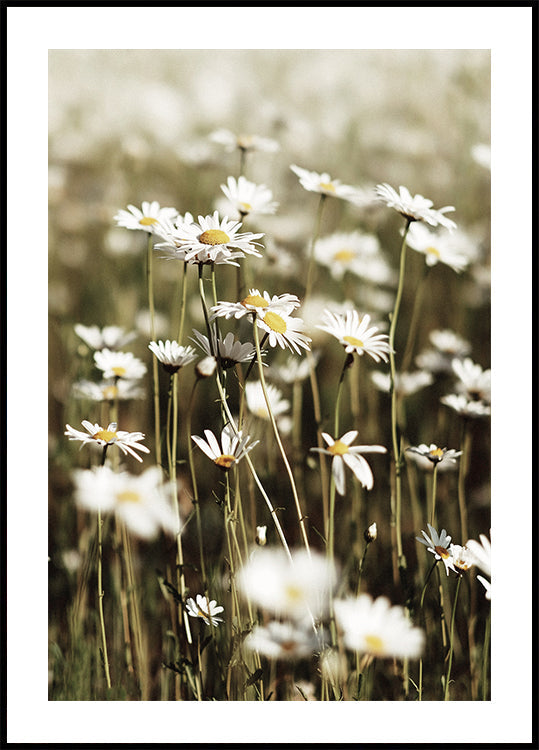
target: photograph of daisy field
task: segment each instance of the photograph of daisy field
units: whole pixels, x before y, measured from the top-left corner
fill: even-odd
[[[50,50],[49,55],[49,461],[49,701],[490,701],[490,547],[490,56],[488,50]]]

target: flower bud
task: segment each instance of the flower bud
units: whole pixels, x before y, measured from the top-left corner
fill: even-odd
[[[364,538],[368,545],[377,538],[377,526],[375,521],[364,531]]]

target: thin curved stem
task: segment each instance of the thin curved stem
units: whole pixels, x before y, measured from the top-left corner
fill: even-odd
[[[450,636],[449,657],[446,678],[445,676],[444,693],[444,701],[449,700],[449,688],[453,657],[454,628],[458,596],[462,578],[460,574],[458,577],[455,595],[454,597],[450,628]]]
[[[161,445],[160,422],[159,389],[158,364],[156,357],[152,357],[153,398],[154,404],[155,445],[156,453],[156,461],[157,465],[161,466]],[[153,280],[153,249],[152,236],[150,233],[148,237],[147,258],[147,276],[148,298],[150,317],[150,336],[152,341],[155,340],[155,310]]]

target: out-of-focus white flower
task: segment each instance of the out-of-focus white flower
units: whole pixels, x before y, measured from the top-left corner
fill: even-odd
[[[221,433],[221,446],[213,433],[209,429],[204,430],[206,440],[193,434],[191,438],[204,453],[222,470],[227,471],[244,457],[259,442],[256,441],[249,444],[250,436],[243,437],[241,431],[237,435],[230,425],[225,425]]]
[[[214,600],[210,600],[205,596],[197,593],[196,600],[190,597],[186,602],[186,607],[188,614],[192,617],[197,617],[203,620],[208,626],[218,627],[218,624],[224,620],[216,615],[224,611],[224,607],[216,604],[218,603]]]
[[[328,268],[334,279],[341,280],[347,271],[365,280],[375,284],[392,284],[395,280],[395,274],[393,270],[387,263],[381,254],[379,239],[374,235],[358,231],[343,233],[339,232],[326,237],[318,238],[314,248],[314,257],[319,264]]]
[[[245,394],[247,407],[251,414],[263,420],[268,420],[269,416],[266,402],[260,381],[252,381],[245,384]],[[284,398],[281,390],[272,384],[266,384],[266,390],[272,413],[276,417],[282,415],[290,409],[290,402]]]
[[[469,549],[465,546],[451,544],[449,549],[453,560],[454,569],[458,572],[462,573],[470,569],[475,564],[473,555]]]
[[[329,598],[336,583],[336,571],[329,563],[326,556],[314,551],[298,550],[291,552],[292,561],[282,548],[262,547],[254,550],[249,560],[238,572],[237,580],[240,591],[254,604],[277,616],[286,617],[299,622],[312,615],[315,619],[326,613],[329,605]]]
[[[328,173],[319,173],[302,168],[296,165],[291,165],[290,168],[298,177],[301,185],[308,191],[318,193],[327,196],[331,196],[347,200],[359,200],[360,195],[357,189],[351,186],[342,184],[340,180],[336,179],[332,179]]]
[[[432,553],[436,560],[442,560],[448,576],[450,568],[455,572],[453,559],[450,550],[451,536],[447,534],[445,528],[439,533],[429,524],[427,524],[430,536],[424,531],[421,531],[423,538],[416,536],[416,540],[427,547],[428,551]]]
[[[480,401],[489,404],[491,399],[491,369],[485,370],[478,364],[474,363],[471,358],[466,358],[462,360],[458,359],[454,359],[452,363],[452,369],[457,378],[456,388],[457,392],[465,395],[469,400]]]
[[[369,490],[372,489],[374,481],[372,471],[362,453],[387,453],[385,446],[375,445],[369,446],[365,445],[353,446],[351,444],[358,434],[357,429],[346,433],[340,438],[335,440],[328,434],[323,432],[322,436],[328,445],[328,449],[315,447],[312,451],[320,452],[333,457],[332,464],[332,473],[337,491],[340,495],[345,495],[345,464],[350,468],[363,487]]]
[[[429,334],[429,338],[434,347],[440,352],[447,355],[452,355],[461,358],[466,356],[471,351],[471,347],[470,343],[457,333],[450,329],[434,329]]]
[[[212,132],[209,139],[224,146],[228,152],[237,149],[247,152],[260,151],[270,153],[274,153],[280,150],[279,144],[273,139],[253,134],[241,134],[237,135],[227,129],[222,128]]]
[[[163,209],[157,201],[143,201],[140,209],[133,205],[128,205],[128,210],[119,210],[114,218],[118,226],[134,230],[141,230],[150,233],[154,233],[162,220],[173,220],[178,214],[177,209],[169,207]]]
[[[417,194],[413,197],[407,188],[403,186],[399,186],[399,194],[387,183],[376,185],[375,192],[379,200],[383,201],[387,206],[393,208],[409,221],[422,221],[427,223],[432,226],[441,226],[451,229],[455,229],[457,225],[445,216],[445,213],[456,210],[451,206],[447,206],[437,210],[432,208],[433,204],[431,200],[425,198],[421,195]]]
[[[136,380],[143,377],[147,371],[147,367],[140,359],[136,357],[130,352],[113,351],[108,349],[99,350],[94,352],[94,359],[96,367],[103,371],[103,378],[123,378],[127,380]]]
[[[473,561],[473,564],[480,568],[485,574],[491,577],[491,542],[485,534],[479,534],[480,542],[472,539],[467,541],[466,546],[469,551]],[[485,589],[485,596],[489,601],[491,598],[491,582],[478,574],[477,578]]]
[[[483,402],[468,399],[466,395],[462,394],[448,394],[440,399],[441,403],[447,406],[466,418],[479,418],[491,415],[491,409],[490,405]]]
[[[334,601],[335,618],[338,626],[343,632],[344,644],[348,649],[380,658],[419,658],[423,651],[425,640],[424,630],[414,627],[401,606],[392,606],[388,598],[382,596],[373,600],[369,594],[361,594],[357,599],[338,599]]]
[[[86,399],[99,402],[106,401],[141,399],[146,398],[146,393],[144,389],[139,386],[138,382],[134,382],[120,378],[115,381],[107,380],[97,383],[87,380],[81,380],[73,385],[73,395],[78,398]]]
[[[261,546],[265,546],[267,542],[266,536],[267,532],[267,525],[261,526],[256,526],[256,534],[255,541],[257,545]]]
[[[316,366],[320,358],[320,352],[312,352],[312,356],[299,360],[295,356],[290,356],[285,364],[272,368],[271,374],[285,383],[293,383],[301,381],[307,378]]]
[[[106,326],[100,329],[97,325],[87,326],[77,323],[74,327],[75,332],[88,346],[95,350],[107,349],[112,350],[120,349],[136,337],[136,332],[126,332],[122,327],[116,326]]]
[[[361,319],[357,310],[347,310],[344,314],[334,313],[325,309],[324,314],[326,320],[325,324],[316,326],[333,336],[344,346],[346,354],[356,353],[360,356],[367,352],[377,363],[381,360],[388,362],[390,350],[387,334],[379,334],[376,326],[369,327],[371,319],[366,313]]]
[[[415,453],[428,459],[433,464],[437,465],[445,462],[452,463],[456,463],[456,459],[462,455],[462,451],[457,451],[453,449],[441,448],[434,444],[427,445],[425,444],[419,444],[421,445],[409,447],[405,450]]]
[[[198,378],[207,378],[213,375],[217,367],[217,361],[215,357],[209,355],[204,357],[198,361],[195,367],[195,371]]]
[[[427,265],[432,267],[440,263],[447,265],[457,273],[461,273],[468,265],[471,259],[468,255],[463,252],[463,243],[458,241],[458,234],[431,231],[428,227],[421,223],[413,223],[410,227],[406,237],[406,243],[412,249],[425,255],[425,261]]]
[[[422,388],[432,384],[434,379],[431,373],[422,370],[415,372],[408,372],[396,373],[394,379],[394,388],[397,393],[406,396],[414,394]],[[380,390],[389,393],[391,381],[391,377],[389,373],[374,370],[371,374],[371,378],[376,387]]]
[[[491,146],[487,144],[482,143],[478,143],[473,146],[471,150],[471,154],[474,161],[485,168],[489,170],[491,169]]]
[[[257,625],[247,636],[244,641],[244,646],[251,651],[256,651],[270,659],[283,660],[293,660],[308,656],[321,648],[312,630],[305,627],[301,627],[294,623],[288,622],[271,621],[265,626]]]
[[[189,346],[182,346],[176,341],[167,340],[164,342],[160,340],[159,342],[153,341],[147,346],[161,363],[166,371],[170,373],[176,372],[181,368],[195,360],[197,357],[195,350]]]
[[[248,181],[244,176],[240,176],[237,180],[233,177],[229,175],[226,185],[221,185],[221,189],[227,198],[231,207],[235,210],[243,217],[253,213],[264,214],[273,214],[277,209],[278,203],[274,201],[272,191],[263,184],[258,184]]]

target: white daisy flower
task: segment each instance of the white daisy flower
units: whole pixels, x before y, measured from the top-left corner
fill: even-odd
[[[413,626],[403,607],[391,605],[390,600],[382,596],[373,600],[369,594],[361,594],[358,598],[338,599],[334,601],[334,608],[336,623],[343,633],[344,644],[348,649],[380,658],[419,658],[423,652],[425,641],[425,635],[423,629]]]
[[[111,380],[105,380],[98,383],[87,380],[81,380],[73,385],[73,395],[78,398],[81,398],[99,402],[121,400],[142,399],[146,397],[146,393],[144,389],[139,386],[138,382],[134,382],[120,378],[115,381]]]
[[[335,337],[344,347],[346,353],[350,354],[355,352],[360,356],[367,352],[377,363],[381,360],[387,362],[389,358],[390,348],[388,341],[388,335],[377,333],[379,327],[369,327],[371,318],[366,314],[361,318],[356,310],[348,310],[343,313],[334,313],[326,309],[324,313],[326,320],[325,324],[316,326],[321,330],[325,331]]]
[[[455,572],[454,562],[450,550],[451,536],[447,534],[445,528],[439,533],[429,524],[427,524],[430,536],[427,535],[425,531],[421,531],[424,538],[416,537],[416,540],[427,547],[428,551],[432,553],[436,560],[442,560],[447,574],[449,576],[449,568]]]
[[[263,237],[263,233],[254,234],[250,232],[239,233],[238,230],[241,226],[241,222],[231,221],[226,217],[219,219],[219,215],[216,210],[212,216],[198,216],[198,223],[192,222],[180,222],[177,227],[177,234],[178,250],[184,253],[184,261],[195,263],[204,263],[217,262],[218,258],[225,262],[227,258],[242,257],[246,254],[262,257],[256,246],[261,245],[255,241]]]
[[[404,396],[408,396],[417,392],[421,389],[432,384],[434,379],[431,373],[420,370],[416,372],[408,372],[396,373],[394,379],[394,387],[396,392]],[[374,370],[371,374],[371,378],[376,387],[383,392],[389,393],[391,384],[391,377],[389,373]]]
[[[247,362],[251,362],[256,355],[256,348],[250,342],[242,343],[236,339],[233,333],[229,331],[223,339],[221,336],[215,338],[213,348],[223,369],[229,369],[240,363]],[[212,353],[208,337],[193,329],[194,337],[191,337],[202,349],[207,355],[211,355]]]
[[[166,340],[165,342],[161,341],[151,341],[148,347],[161,363],[166,371],[171,374],[178,371],[181,368],[194,361],[197,357],[196,353],[193,347],[180,345],[176,340]]]
[[[216,600],[209,600],[205,595],[197,594],[196,599],[190,598],[186,600],[186,607],[188,614],[192,617],[197,617],[203,620],[208,626],[218,627],[218,624],[224,620],[216,615],[224,611],[224,607],[217,604]]]
[[[373,475],[369,465],[361,453],[386,453],[388,449],[379,445],[365,446],[367,445],[351,446],[358,433],[357,429],[345,433],[342,437],[335,440],[327,433],[321,433],[328,446],[328,449],[315,447],[310,450],[320,452],[333,457],[332,464],[332,474],[337,492],[341,495],[345,495],[345,465],[350,468],[363,487],[369,490],[373,487]]]
[[[290,315],[300,304],[299,298],[295,295],[289,294],[271,295],[266,291],[261,292],[257,289],[250,289],[248,294],[245,298],[238,302],[231,302],[221,301],[210,308],[211,316],[211,321],[217,317],[232,318],[239,319],[249,314],[254,314],[262,316],[269,311],[285,315]]]
[[[128,205],[128,210],[119,210],[113,219],[117,222],[117,226],[135,230],[142,230],[153,234],[161,222],[168,219],[173,220],[178,214],[177,209],[169,207],[163,209],[157,201],[143,201],[140,209],[133,205]]]
[[[143,377],[146,373],[147,369],[146,365],[138,358],[134,356],[131,352],[123,352],[104,349],[99,351],[94,351],[94,359],[96,367],[103,371],[104,378],[123,378],[129,380],[136,380]]]
[[[113,350],[120,349],[128,343],[129,343],[137,336],[136,332],[126,332],[122,327],[116,326],[106,326],[100,329],[97,325],[89,326],[85,326],[77,323],[74,327],[75,332],[89,347],[95,350],[108,349]]]
[[[448,394],[440,399],[441,402],[461,415],[468,418],[479,418],[491,415],[491,406],[481,401],[471,400],[464,394]]]
[[[466,546],[470,551],[474,559],[474,564],[482,570],[486,575],[491,576],[491,543],[487,536],[483,534],[479,534],[479,542],[475,540],[469,540],[466,542]]]
[[[214,142],[225,146],[227,151],[232,151],[236,149],[248,152],[257,151],[272,153],[279,151],[280,147],[278,143],[273,139],[253,134],[235,134],[230,130],[222,128],[215,131],[210,134],[210,139]]]
[[[256,441],[249,444],[250,436],[243,437],[241,431],[236,434],[230,425],[226,424],[221,433],[221,446],[213,433],[209,429],[204,430],[205,440],[200,437],[192,434],[191,438],[198,446],[218,467],[224,471],[228,471],[231,467],[240,461],[260,441]]]
[[[481,401],[485,403],[490,403],[491,397],[491,369],[485,370],[478,364],[474,363],[472,359],[467,357],[463,360],[456,358],[452,361],[452,368],[454,373],[458,379],[456,386],[457,391],[465,395],[470,400]]]
[[[244,645],[248,650],[257,652],[271,659],[282,660],[289,660],[298,659],[309,656],[320,649],[320,645],[313,632],[312,628],[302,627],[290,622],[270,621],[266,626],[256,625],[244,640]]]
[[[139,537],[148,540],[154,539],[161,530],[174,535],[179,533],[179,521],[171,502],[171,491],[167,491],[163,485],[163,476],[159,467],[151,467],[137,476],[122,472],[116,472],[104,466],[88,470],[78,470],[74,471],[75,497],[78,506],[89,511],[113,512],[123,522],[130,531]]]
[[[347,271],[369,282],[377,284],[392,284],[395,280],[395,272],[386,262],[381,254],[379,239],[374,235],[361,232],[357,230],[349,233],[341,232],[317,239],[314,249],[314,257],[319,264],[328,268],[333,278],[341,281]]]
[[[298,360],[294,355],[289,356],[285,364],[272,368],[271,374],[283,382],[291,384],[305,380],[316,367],[320,358],[320,351],[314,351],[311,357]]]
[[[312,550],[310,556],[305,549],[291,552],[292,561],[282,548],[261,547],[254,550],[248,562],[238,571],[237,580],[239,590],[254,604],[277,616],[286,617],[298,622],[303,620],[311,614],[316,619],[327,612],[330,595],[336,584],[336,572],[325,556]]]
[[[456,273],[460,273],[470,264],[470,258],[462,252],[462,243],[459,243],[454,234],[433,232],[428,227],[421,223],[413,223],[410,227],[406,237],[406,244],[412,249],[425,255],[426,264],[431,267],[441,263],[450,266]]]
[[[301,353],[300,347],[307,350],[310,349],[311,338],[304,333],[305,327],[302,319],[271,310],[267,310],[264,314],[258,314],[256,320],[257,326],[263,330],[268,336],[268,342],[271,347],[279,346],[283,349],[287,348],[299,354]]]
[[[429,338],[434,347],[440,352],[447,355],[452,355],[456,358],[462,358],[469,354],[471,350],[471,344],[461,336],[451,329],[434,329],[429,334]]]
[[[208,355],[198,361],[195,367],[195,371],[198,378],[207,378],[212,376],[215,371],[217,367],[217,361],[215,357]]]
[[[433,464],[439,464],[443,462],[456,463],[456,459],[462,455],[462,451],[457,451],[453,449],[441,448],[434,444],[427,445],[425,444],[419,444],[421,445],[409,447],[405,450],[415,453],[428,459]]]
[[[453,206],[447,206],[437,210],[432,208],[433,202],[418,194],[413,197],[406,187],[400,186],[398,194],[387,182],[376,186],[375,192],[379,200],[383,201],[387,206],[393,208],[410,221],[422,221],[427,223],[432,226],[441,226],[451,229],[455,229],[457,225],[451,220],[446,217],[445,213],[455,210]]]
[[[256,526],[256,534],[255,541],[257,545],[261,546],[265,546],[267,542],[266,533],[267,535],[267,525],[261,526]]]
[[[84,419],[81,424],[85,427],[87,433],[76,430],[67,423],[65,434],[71,440],[78,440],[82,442],[81,449],[85,444],[97,445],[104,448],[115,444],[124,454],[131,454],[137,461],[142,462],[142,458],[135,453],[135,449],[147,453],[151,452],[148,447],[140,444],[140,440],[144,440],[145,436],[142,432],[131,432],[117,430],[117,423],[110,423],[106,429],[102,428],[98,423],[94,424]]]
[[[327,172],[319,173],[307,170],[296,165],[290,165],[290,169],[298,176],[301,185],[308,191],[339,198],[347,200],[359,199],[359,194],[357,190],[351,186],[342,184],[340,180],[332,179]]]
[[[269,420],[269,415],[263,390],[260,381],[246,382],[245,389],[245,396],[248,410],[255,416],[263,420]],[[266,384],[266,390],[272,413],[276,417],[281,416],[290,409],[290,402],[284,398],[281,390],[272,384]]]
[[[475,563],[474,557],[468,547],[454,544],[451,544],[449,550],[452,557],[455,570],[459,573],[467,572]]]
[[[229,175],[226,185],[221,185],[221,189],[227,198],[232,208],[238,212],[242,217],[252,213],[265,214],[274,214],[279,204],[273,200],[272,191],[263,184],[258,185],[247,180],[244,176],[240,176],[237,180],[233,177]]]

